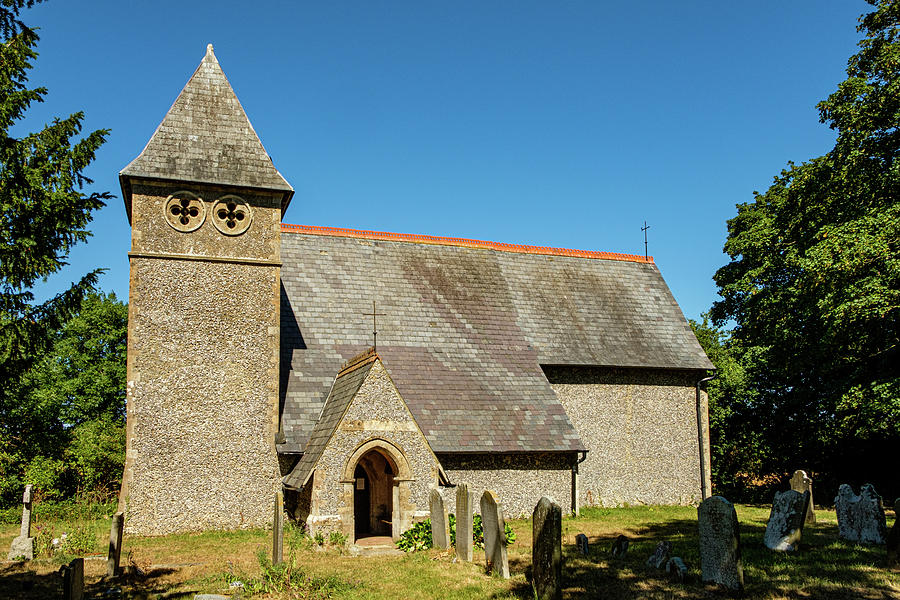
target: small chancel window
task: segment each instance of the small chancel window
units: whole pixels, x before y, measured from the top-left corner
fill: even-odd
[[[227,235],[238,235],[244,233],[249,228],[252,218],[252,214],[249,205],[240,197],[233,195],[227,195],[218,199],[215,204],[212,211],[212,219],[217,229],[221,232]]]
[[[166,220],[170,226],[179,231],[187,233],[198,229],[206,219],[206,208],[202,199],[195,193],[188,191],[179,191],[169,196],[166,201],[164,210]]]

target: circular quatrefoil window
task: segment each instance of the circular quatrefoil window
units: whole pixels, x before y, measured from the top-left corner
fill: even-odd
[[[203,223],[206,217],[206,209],[202,200],[198,195],[188,191],[179,191],[169,196],[165,204],[165,217],[170,226],[181,232],[190,232],[199,228]]]
[[[249,228],[252,218],[252,214],[249,206],[244,200],[237,196],[231,195],[226,195],[217,200],[213,208],[212,213],[213,222],[216,228],[221,232],[227,235],[238,235],[243,233]]]

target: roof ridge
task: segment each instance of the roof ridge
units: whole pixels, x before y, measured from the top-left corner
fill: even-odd
[[[355,370],[360,367],[373,361],[379,357],[375,349],[371,347],[366,350],[351,358],[343,364],[337,375],[339,377]]]
[[[506,252],[620,261],[653,264],[655,258],[621,253],[514,244],[462,238],[425,235],[396,233],[354,229],[290,224],[282,223],[281,228],[282,233],[291,233],[326,236],[346,237],[371,240],[390,241],[489,249]]]

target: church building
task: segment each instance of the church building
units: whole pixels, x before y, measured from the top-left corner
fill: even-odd
[[[454,488],[461,481],[477,494],[488,488],[498,495],[508,518],[529,513],[543,494],[576,512],[584,505],[689,504],[709,494],[708,426],[705,395],[698,384],[712,368],[652,258],[603,252],[504,244],[476,240],[286,224],[283,219],[295,193],[265,151],[209,46],[206,55],[141,153],[119,173],[131,229],[126,462],[120,499],[129,534],[156,535],[195,530],[267,526],[271,523],[274,493],[284,489],[286,509],[313,532],[341,531],[354,540],[371,535],[397,536],[427,514],[430,489],[441,489],[453,512]],[[302,221],[302,197],[292,213]]]

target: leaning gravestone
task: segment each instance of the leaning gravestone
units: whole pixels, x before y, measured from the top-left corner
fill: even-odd
[[[701,503],[698,508],[699,539],[702,580],[719,584],[733,590],[743,590],[743,575],[739,527],[735,507],[722,496],[712,496]]]
[[[456,552],[459,559],[468,562],[473,562],[473,527],[474,495],[469,492],[466,484],[461,483],[457,485],[456,498]]]
[[[82,600],[84,596],[84,558],[76,558],[63,568],[63,596],[64,600]]]
[[[647,559],[647,566],[657,569],[663,569],[667,565],[672,547],[671,542],[665,541],[661,541],[657,545],[653,554]]]
[[[800,493],[809,492],[810,497],[805,517],[805,524],[816,524],[813,498],[812,485],[812,481],[805,471],[801,470],[796,470],[790,481],[791,489]]]
[[[894,503],[895,521],[887,537],[887,548],[888,566],[895,567],[900,565],[900,498],[897,498]]]
[[[8,560],[14,560],[23,558],[26,560],[33,560],[34,556],[34,538],[30,536],[32,504],[32,485],[28,484],[25,488],[23,496],[23,510],[20,531],[20,535],[13,539],[8,556]]]
[[[623,535],[619,535],[614,542],[611,548],[611,552],[612,556],[617,557],[624,557],[628,550],[629,545],[630,541],[627,537]]]
[[[685,583],[687,576],[687,567],[681,558],[676,556],[668,560],[665,565],[665,569],[671,579],[676,582],[681,583]]]
[[[801,493],[791,490],[776,493],[774,499],[764,537],[764,545],[771,550],[791,552],[798,550],[806,517],[806,513],[810,500],[809,491]]]
[[[533,513],[533,531],[532,576],[535,593],[535,597],[539,600],[560,600],[562,596],[562,512],[560,506],[545,496],[538,501]]]
[[[584,533],[577,534],[575,539],[577,551],[584,556],[588,556],[589,552],[589,541],[587,537]]]
[[[450,540],[449,529],[448,516],[441,493],[438,489],[432,488],[429,495],[429,499],[433,546],[442,549],[448,549]]]
[[[107,578],[113,578],[117,576],[119,572],[120,561],[123,537],[124,516],[124,512],[117,512],[113,517],[111,524],[107,563]]]
[[[846,484],[842,484],[835,499],[835,508],[837,515],[840,537],[848,541],[864,544],[885,544],[887,532],[885,515],[881,497],[877,493],[872,485],[868,484],[863,485],[858,496],[854,494],[852,488]]]
[[[500,503],[496,495],[491,490],[486,490],[481,497],[480,506],[481,510],[485,549],[486,566],[489,573],[496,573],[505,579],[510,578],[506,546],[505,521]]]

